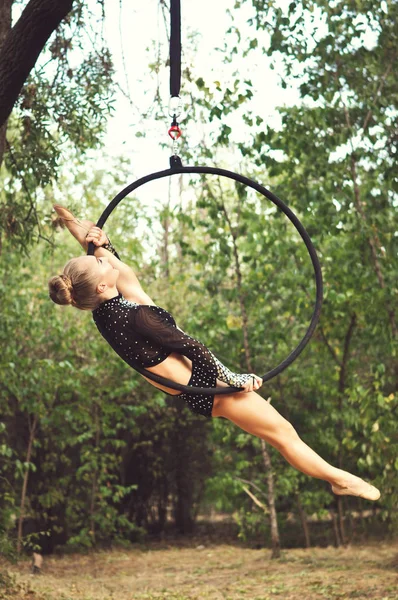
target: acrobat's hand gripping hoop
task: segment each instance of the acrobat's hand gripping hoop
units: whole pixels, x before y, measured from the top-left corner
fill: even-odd
[[[304,336],[296,348],[280,364],[263,375],[262,380],[266,382],[280,373],[293,362],[302,351],[310,339],[316,327],[320,314],[322,302],[322,278],[321,269],[315,249],[307,232],[295,214],[275,195],[261,185],[243,176],[224,169],[212,167],[197,167],[191,166],[183,167],[179,157],[173,156],[170,160],[171,168],[148,175],[127,186],[112,200],[101,216],[97,223],[98,227],[102,228],[110,215],[116,207],[125,197],[138,188],[151,181],[179,174],[209,174],[228,178],[236,181],[255,190],[279,207],[292,223],[305,243],[311,259],[314,270],[316,286],[316,300],[310,324]],[[231,387],[225,388],[203,388],[186,386],[157,375],[147,370],[137,366],[136,370],[149,379],[162,385],[185,393],[210,395],[219,394],[227,394],[241,390],[242,388]],[[88,254],[94,254],[95,247],[91,241],[89,245]]]

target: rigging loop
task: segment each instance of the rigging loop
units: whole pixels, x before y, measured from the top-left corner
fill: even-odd
[[[168,113],[171,118],[177,118],[181,116],[182,110],[182,101],[180,96],[171,96],[169,102],[168,109]]]

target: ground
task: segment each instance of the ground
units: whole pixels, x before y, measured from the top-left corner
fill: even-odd
[[[21,600],[223,600],[274,600],[278,598],[285,600],[347,600],[351,599],[398,600],[398,543],[390,542],[340,548],[321,548],[284,550],[280,559],[271,561],[270,549],[252,549],[226,544],[171,546],[159,543],[151,543],[122,550],[103,551],[85,555],[45,556],[41,575],[31,575],[28,561],[13,565],[0,561],[0,571],[7,570],[13,582],[8,591],[0,587],[0,599]]]

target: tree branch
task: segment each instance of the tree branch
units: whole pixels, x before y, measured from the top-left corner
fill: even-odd
[[[266,493],[260,489],[258,485],[253,482],[249,480],[244,479],[239,477],[236,477],[236,480],[243,484],[247,484],[253,486],[261,495],[266,496]]]
[[[339,383],[339,391],[341,395],[344,391],[345,387],[345,382],[346,368],[348,360],[350,343],[356,323],[357,317],[355,313],[353,313],[351,319],[349,327],[346,334],[345,339],[343,355],[340,372]]]
[[[227,222],[232,240],[235,265],[235,271],[237,282],[238,295],[243,325],[243,338],[247,368],[251,373],[253,370],[248,333],[248,317],[245,304],[244,294],[242,288],[242,275],[241,266],[237,243],[238,233],[232,226],[231,220],[226,208],[223,197],[221,197],[221,206]]]
[[[386,80],[392,68],[393,64],[395,60],[395,55],[392,60],[390,62],[385,72],[381,78],[381,80],[375,95],[373,102],[374,103],[378,96],[380,96],[382,90],[384,86]],[[363,126],[363,131],[365,132],[369,124],[369,122],[372,116],[372,108],[370,108],[365,118],[365,120]]]
[[[258,499],[246,486],[242,485],[243,490],[246,492],[256,505],[260,507],[264,512],[264,513],[268,513],[269,512],[267,507],[262,503]]]
[[[0,53],[4,42],[11,28],[12,19],[11,14],[11,10],[12,0],[3,0],[0,4]],[[0,127],[0,166],[4,155],[7,125],[6,120]]]
[[[360,188],[358,183],[357,166],[357,161],[352,136],[349,141],[351,148],[350,165],[354,196],[354,205],[360,218],[366,229],[366,239],[369,245],[374,269],[381,289],[385,289],[386,286],[380,262],[377,255],[377,249],[380,249],[380,244],[376,233],[376,237],[371,233],[363,206],[364,204],[361,198]],[[395,317],[395,311],[386,302],[386,310],[391,328],[393,338],[397,338],[398,332]],[[352,132],[352,127],[349,112],[342,98],[340,99],[343,105],[347,128]],[[382,84],[388,75],[389,71],[388,68],[382,79],[379,89],[381,92]],[[364,123],[364,132],[367,125],[367,116]],[[369,119],[372,115],[368,113]]]
[[[322,338],[329,352],[336,363],[341,368],[341,364],[335,352],[329,343],[327,339],[323,329],[321,325],[319,323],[318,327],[318,331],[319,329]]]
[[[73,0],[30,0],[17,22],[4,39],[0,54],[0,80],[2,84],[0,90],[0,127],[6,122],[13,108],[24,83],[28,77],[47,41],[51,35],[72,8]]]

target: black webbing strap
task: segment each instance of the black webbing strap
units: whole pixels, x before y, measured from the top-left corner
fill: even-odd
[[[170,93],[171,97],[179,97],[181,80],[181,15],[180,0],[171,0],[170,5]]]

